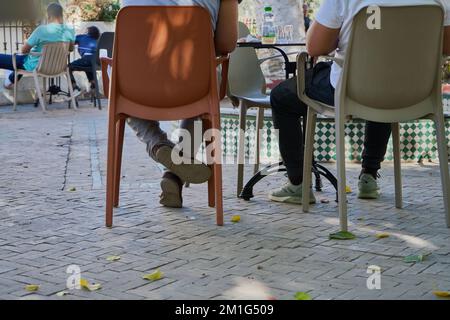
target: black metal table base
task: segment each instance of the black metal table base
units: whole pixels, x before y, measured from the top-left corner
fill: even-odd
[[[261,181],[264,177],[281,172],[286,172],[283,162],[279,162],[281,163],[271,165],[266,167],[253,176],[245,186],[239,197],[249,202],[254,196],[253,190],[255,185]],[[315,162],[313,164],[312,172],[315,177],[315,187],[316,191],[322,191],[323,186],[321,177],[323,176],[325,178],[332,184],[336,191],[336,201],[338,201],[337,190],[337,180],[331,172],[323,166]]]
[[[53,96],[61,95],[65,96],[70,97],[70,93],[63,91],[58,85],[52,84],[46,92],[46,96],[47,94],[49,97],[49,103],[50,105],[53,104]],[[34,107],[38,107],[39,105],[39,98],[35,100]],[[70,99],[68,102],[68,108],[70,109],[72,103]],[[77,107],[79,106],[78,103],[77,99],[76,102]]]

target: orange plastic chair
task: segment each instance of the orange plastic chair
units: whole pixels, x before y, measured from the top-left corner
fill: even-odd
[[[201,116],[205,129],[220,129],[220,110],[216,68],[218,63],[223,63],[225,75],[227,71],[227,58],[216,59],[215,53],[213,29],[209,12],[198,6],[132,6],[121,9],[117,18],[113,59],[102,58],[102,64],[104,88],[109,88],[109,116],[108,139],[107,180],[106,209],[106,227],[113,227],[113,208],[119,206],[119,201],[122,155],[126,117],[134,117],[151,120],[170,121]],[[208,185],[208,194],[209,206],[216,208],[217,225],[223,226],[222,163],[214,159],[221,159],[221,137],[219,136],[206,143],[212,143],[215,153],[210,164],[213,173]],[[111,82],[109,87],[109,79],[107,73],[108,66],[112,66]],[[220,90],[224,96],[226,89],[226,82]]]

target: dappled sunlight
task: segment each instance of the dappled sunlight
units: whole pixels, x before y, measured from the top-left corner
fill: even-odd
[[[243,300],[269,300],[272,296],[269,288],[263,283],[259,281],[255,280],[251,280],[242,278],[235,279],[235,285],[224,293],[225,297],[230,299]]]
[[[327,225],[328,224],[334,226],[339,226],[339,219],[337,218],[328,218],[324,219],[324,221]],[[349,224],[350,226],[352,225],[350,224]]]
[[[158,32],[154,32],[148,42],[147,47],[147,54],[150,59],[159,59],[161,55],[163,55],[167,47],[169,40],[169,26],[161,21],[158,20],[158,23],[154,23],[153,19],[149,19],[147,22],[154,28],[156,24],[158,28]]]
[[[191,62],[193,60],[195,51],[194,45],[192,40],[186,39],[178,44],[175,48],[173,48],[170,60],[170,66],[169,71],[171,76],[175,79],[186,81],[192,77],[193,71],[193,66]]]
[[[389,236],[392,238],[397,238],[403,241],[408,244],[411,248],[434,250],[440,249],[431,242],[427,240],[422,239],[417,236],[407,235],[402,233],[396,232],[389,232]],[[386,232],[386,230],[380,230],[376,228],[365,227],[361,227],[349,222],[349,229],[358,236],[358,232],[359,233],[363,232],[369,235],[374,235]],[[339,218],[327,218],[323,220],[326,224],[334,226],[339,227]],[[395,228],[395,225],[391,223],[389,228]]]
[[[400,239],[406,242],[410,245],[415,248],[426,249],[435,250],[439,249],[435,245],[428,241],[415,236],[406,235],[398,233],[395,233],[391,235],[397,237]]]
[[[407,235],[402,233],[396,232],[388,232],[390,238],[397,238],[407,243],[410,247],[420,249],[424,249],[435,250],[439,249],[439,248],[429,241],[422,239],[421,238],[417,236]],[[377,234],[386,232],[386,230],[379,230],[374,228],[364,227],[358,227],[357,230],[362,231],[375,235]]]

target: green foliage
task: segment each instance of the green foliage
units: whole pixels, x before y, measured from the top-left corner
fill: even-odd
[[[120,2],[117,0],[113,1],[110,2],[112,3],[103,6],[99,16],[99,20],[107,22],[112,22],[115,20],[120,9]]]

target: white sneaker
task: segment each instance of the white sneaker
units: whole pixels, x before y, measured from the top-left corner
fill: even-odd
[[[7,74],[4,82],[4,88],[8,90],[12,90],[14,87],[14,83],[11,82],[9,78],[9,75],[13,72],[9,72],[11,73]]]
[[[73,89],[73,99],[74,98],[76,99],[78,97],[83,93],[83,90],[81,90],[77,88],[78,89]],[[64,100],[68,102],[69,101],[71,101],[72,97],[72,96],[66,96]]]

